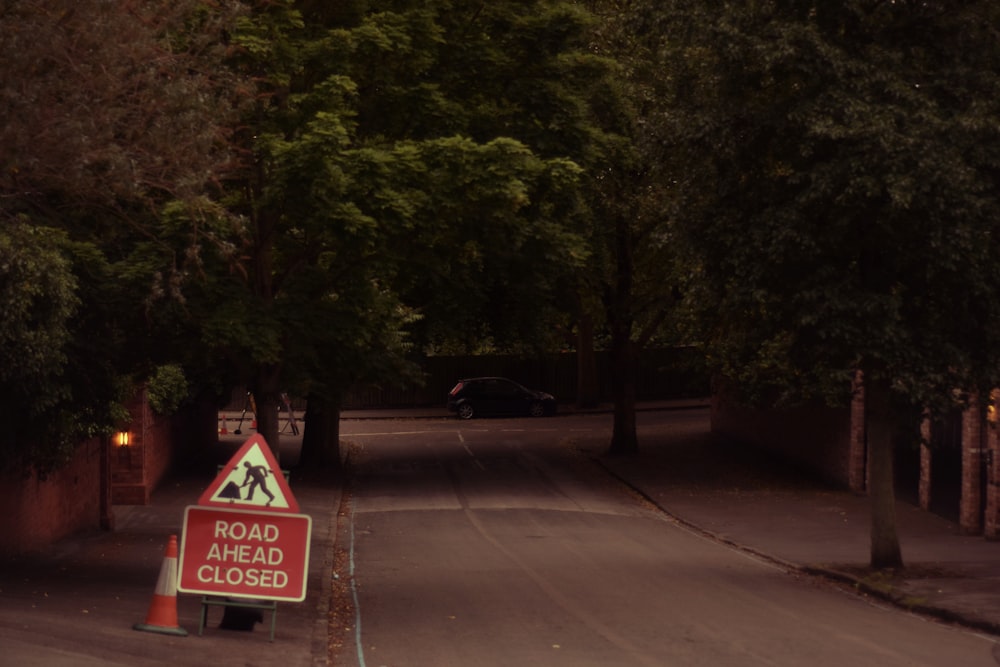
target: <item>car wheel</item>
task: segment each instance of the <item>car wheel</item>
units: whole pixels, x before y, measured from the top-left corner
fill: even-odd
[[[533,401],[529,407],[529,415],[533,417],[542,417],[545,413],[545,409],[543,404],[539,401]]]
[[[459,405],[457,411],[457,415],[462,419],[466,420],[470,419],[474,416],[475,412],[474,408],[471,404],[466,402]]]

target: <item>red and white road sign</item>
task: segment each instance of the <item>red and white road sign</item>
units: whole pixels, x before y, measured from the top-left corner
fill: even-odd
[[[178,590],[182,592],[245,598],[292,601],[303,601],[306,595],[312,517],[306,515],[199,506],[188,506],[185,512],[178,566],[179,572]]]
[[[265,511],[297,513],[299,506],[269,446],[263,437],[257,434],[248,439],[233,456],[199,498],[198,505]]]

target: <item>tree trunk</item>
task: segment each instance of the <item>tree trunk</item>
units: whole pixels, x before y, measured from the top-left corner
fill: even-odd
[[[280,437],[279,412],[280,398],[279,375],[278,367],[273,365],[260,367],[254,389],[254,396],[256,408],[257,431],[268,444],[276,460],[280,465]]]
[[[869,465],[869,491],[871,502],[871,541],[870,566],[875,569],[902,568],[903,563],[896,522],[894,483],[894,434],[889,387],[882,382],[866,386],[866,425],[868,437]]]
[[[613,431],[609,454],[617,456],[630,456],[638,453],[638,442],[636,424],[636,377],[638,354],[637,345],[631,340],[618,341],[612,351],[612,390],[614,405],[614,416]]]
[[[633,338],[633,317],[631,308],[634,264],[633,234],[628,221],[623,215],[616,218],[615,229],[616,284],[604,298],[608,321],[611,331],[611,364],[612,392],[614,404],[614,424],[609,454],[622,456],[638,454],[635,408],[636,394],[637,345]]]
[[[578,325],[577,348],[577,396],[576,403],[578,407],[583,408],[595,407],[598,403],[599,396],[593,338],[594,330],[593,318],[588,314],[583,314]]]
[[[255,230],[255,242],[253,262],[252,288],[261,312],[268,312],[273,308],[275,296],[273,277],[274,236],[279,217],[278,211],[266,208],[257,212],[254,222]],[[264,363],[257,365],[253,389],[258,434],[262,436],[268,444],[276,460],[280,466],[279,419],[281,366],[277,363]],[[263,166],[258,164],[259,174],[263,174]]]
[[[318,394],[310,394],[307,400],[307,408],[304,419],[303,440],[299,465],[303,467],[337,469],[341,467],[342,462],[341,458],[339,428],[340,424],[340,400],[327,398]]]

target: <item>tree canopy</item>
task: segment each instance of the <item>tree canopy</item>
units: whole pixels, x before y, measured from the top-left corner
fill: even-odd
[[[828,3],[799,1],[731,2],[717,8],[681,0],[646,7],[634,15],[640,30],[658,34],[671,103],[660,119],[667,148],[687,162],[674,176],[691,195],[677,217],[698,274],[706,343],[719,368],[747,392],[772,401],[795,401],[807,395],[846,398],[854,371],[863,370],[870,393],[892,392],[880,405],[940,406],[960,390],[996,384],[1000,297],[994,276],[1000,233],[998,175],[1000,108],[992,91],[1000,82],[996,3],[881,2],[868,0]],[[872,487],[891,488],[891,471]]]
[[[413,352],[553,340],[572,309],[581,322],[596,317],[619,362],[615,440],[626,453],[637,445],[627,412],[629,360],[641,344],[662,333],[678,302],[698,307],[698,335],[718,368],[754,395],[789,401],[809,395],[844,398],[856,369],[912,406],[934,404],[957,388],[995,385],[1000,298],[991,273],[997,258],[998,10],[989,2],[733,1],[714,8],[692,0],[466,2],[462,0],[367,2],[45,2],[14,0],[0,5],[0,111],[0,212],[6,257],[32,256],[32,263],[6,263],[4,339],[16,350],[44,337],[51,354],[12,356],[5,377],[79,401],[90,425],[110,424],[117,380],[169,362],[253,386],[271,429],[280,390],[333,399],[351,384],[414,378]],[[38,284],[54,298],[39,311]]]
[[[179,198],[198,196],[229,156],[223,134],[226,104],[235,97],[223,71],[214,66],[226,49],[221,38],[238,5],[217,2],[212,9],[197,0],[122,3],[93,0],[10,0],[0,5],[0,107],[5,121],[0,129],[0,190],[4,195],[4,211],[10,213],[15,196],[21,207],[33,206],[36,213],[58,218],[69,206],[103,207],[108,212],[166,197]]]
[[[417,343],[425,349],[509,345],[552,339],[551,317],[587,252],[581,233],[583,170],[603,159],[604,131],[591,119],[599,78],[609,73],[608,61],[588,49],[589,14],[570,2],[393,2],[377,8],[362,2],[187,2],[45,3],[17,0],[3,4],[0,40],[5,66],[0,74],[2,215],[41,236],[57,228],[45,247],[11,236],[9,246],[31,247],[38,261],[49,261],[48,279],[64,289],[49,328],[48,365],[81,383],[66,390],[93,429],[111,429],[119,382],[130,376],[166,377],[155,364],[175,362],[210,385],[246,381],[258,392],[268,426],[279,389],[332,397],[353,383],[414,377],[408,358]],[[76,304],[85,316],[66,324]],[[26,322],[11,323],[10,340]]]
[[[675,111],[661,119],[670,148],[699,168],[675,172],[692,195],[680,219],[697,256],[706,291],[699,294],[717,315],[709,332],[727,373],[745,380],[771,376],[802,389],[847,386],[847,374],[861,365],[913,391],[940,393],[942,388],[993,382],[981,372],[992,367],[998,296],[990,278],[996,257],[997,191],[996,152],[997,102],[984,93],[997,83],[995,9],[988,3],[965,3],[947,10],[932,3],[845,2],[833,6],[807,2],[732,3],[715,11],[690,2],[662,4],[648,28],[662,35]]]
[[[405,376],[411,346],[483,345],[528,340],[548,323],[544,313],[557,310],[559,292],[586,255],[576,219],[582,210],[581,165],[595,159],[600,133],[588,114],[590,81],[608,66],[586,50],[587,14],[568,2],[501,3],[399,2],[375,9],[361,3],[333,7],[288,1],[263,3],[235,22],[226,63],[236,79],[254,85],[253,101],[232,128],[236,168],[227,172],[216,208],[197,220],[178,210],[180,225],[203,225],[208,240],[189,264],[205,278],[186,289],[185,302],[204,345],[237,362],[256,395],[263,433],[277,436],[273,415],[279,393],[293,383],[296,393],[332,399],[358,381],[394,381]]]
[[[9,426],[0,437],[4,466],[35,466],[40,472],[59,464],[81,439],[109,432],[128,418],[121,405],[130,380],[143,381],[160,355],[142,311],[156,274],[131,261],[137,245],[164,245],[157,237],[158,214],[169,200],[195,202],[229,157],[224,132],[225,109],[238,104],[239,95],[224,71],[210,67],[225,49],[222,36],[236,6],[219,4],[211,10],[196,0],[175,3],[11,0],[0,4],[0,177],[0,279],[3,307],[0,337],[4,342],[1,410]]]

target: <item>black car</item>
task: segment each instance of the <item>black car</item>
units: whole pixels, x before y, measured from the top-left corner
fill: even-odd
[[[515,382],[505,378],[495,377],[481,377],[460,380],[449,393],[447,404],[449,410],[456,413],[461,419],[470,419],[475,416],[486,415],[527,415],[535,417],[554,414],[556,410],[556,400],[551,394],[530,390]]]

